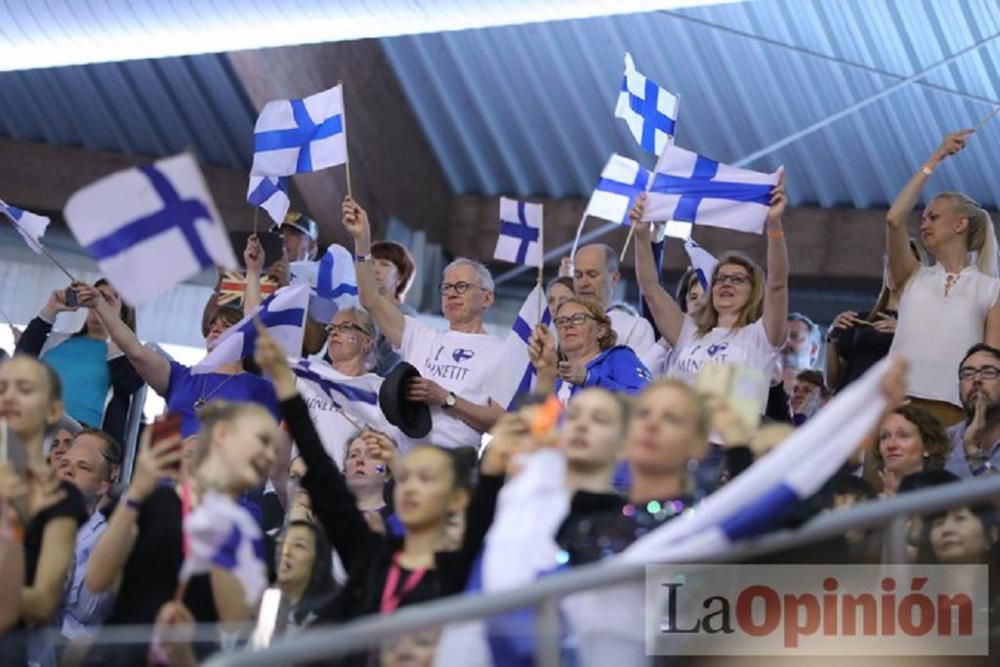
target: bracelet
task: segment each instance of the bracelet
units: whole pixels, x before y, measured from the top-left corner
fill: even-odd
[[[775,232],[767,229],[767,237],[772,240],[780,240],[784,238],[784,234],[783,231],[779,231]]]
[[[927,176],[931,176],[934,172],[934,168],[931,167],[926,164],[922,165],[920,170],[923,174]]]
[[[142,501],[137,501],[132,498],[126,493],[121,497],[127,507],[137,512],[141,509],[142,505]]]

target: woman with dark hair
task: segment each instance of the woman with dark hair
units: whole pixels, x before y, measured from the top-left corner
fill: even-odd
[[[886,264],[883,271],[883,283],[875,303],[863,320],[856,311],[845,311],[835,318],[826,336],[826,364],[827,384],[833,392],[839,391],[861,376],[872,366],[887,355],[893,340],[897,322],[900,293]],[[912,237],[909,242],[910,250],[921,266],[926,265],[926,254]]]
[[[412,284],[416,271],[415,263],[411,254],[403,245],[390,241],[376,241],[371,244],[372,267],[378,284],[379,293],[397,306],[403,314],[413,316],[417,314],[414,308],[405,302],[406,295]],[[380,334],[377,340],[376,351],[376,362],[373,370],[378,376],[386,377],[401,359],[384,335]]]
[[[883,482],[883,495],[892,496],[898,491],[900,482],[905,476],[915,472],[942,469],[951,449],[951,443],[940,421],[929,412],[913,405],[904,405],[889,413],[882,421],[879,427],[876,446],[873,452],[875,462]]]
[[[64,386],[74,388],[65,397],[66,413],[80,423],[103,430],[120,442],[124,442],[128,414],[132,396],[144,382],[127,357],[111,341],[106,327],[94,308],[89,308],[86,319],[80,330],[71,335],[51,332],[58,313],[75,311],[81,306],[67,302],[67,295],[78,296],[74,285],[67,289],[53,291],[46,305],[29,324],[17,345],[15,352],[38,357],[53,367],[59,375]],[[104,302],[116,310],[121,321],[134,333],[136,326],[135,309],[122,302],[117,292],[106,279],[99,279],[93,287]],[[109,389],[112,396],[108,402]]]
[[[675,300],[682,312],[694,316],[704,305],[707,294],[701,282],[699,272],[693,267],[689,267],[680,278],[677,285]]]
[[[914,404],[931,411],[948,428],[963,419],[956,369],[965,351],[978,342],[1000,347],[1000,281],[997,277],[997,248],[996,233],[990,215],[967,195],[957,192],[944,192],[933,197],[923,210],[920,225],[921,241],[937,263],[924,267],[913,256],[908,247],[907,221],[934,170],[950,156],[962,151],[973,130],[964,130],[946,136],[928,160],[911,178],[897,197],[886,217],[886,241],[889,273],[900,291],[899,320],[890,353],[908,359],[912,368],[909,393]]]
[[[572,277],[560,276],[549,282],[546,288],[546,301],[550,313],[555,313],[558,307],[567,300],[575,296],[575,289]]]
[[[555,393],[565,405],[571,396],[584,387],[600,387],[613,391],[635,393],[651,380],[649,372],[630,347],[616,345],[616,336],[606,311],[593,299],[574,297],[565,300],[556,310],[553,320],[559,339],[558,349],[548,327],[537,325],[529,341],[529,355],[538,375],[536,391],[542,394]]]
[[[294,633],[312,624],[317,617],[317,612],[328,604],[338,589],[332,575],[333,566],[331,549],[323,531],[312,522],[304,520],[294,520],[289,523],[280,547],[280,557],[277,569],[277,586],[290,601],[287,633]]]

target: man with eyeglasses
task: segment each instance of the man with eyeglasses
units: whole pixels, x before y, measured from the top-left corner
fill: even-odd
[[[430,405],[433,425],[428,441],[447,447],[479,447],[482,433],[490,428],[504,410],[491,400],[490,387],[503,345],[500,339],[488,334],[483,325],[483,316],[494,303],[494,285],[488,269],[478,262],[464,258],[456,259],[445,268],[440,286],[443,314],[449,324],[448,330],[441,332],[400,311],[397,305],[380,293],[372,264],[370,227],[366,212],[349,197],[343,203],[343,223],[355,240],[355,264],[360,300],[388,341],[404,360],[416,367],[422,376],[411,381],[405,390],[408,400],[423,402]]]
[[[959,393],[966,419],[948,430],[953,446],[945,468],[960,477],[967,478],[1000,472],[1000,349],[981,343],[969,349],[959,366]]]
[[[87,564],[92,550],[107,527],[108,516],[104,513],[118,476],[121,460],[121,447],[111,436],[99,430],[86,428],[80,431],[74,438],[72,446],[62,459],[57,470],[58,476],[76,486],[81,492],[91,516],[78,530],[75,544],[74,557],[59,613],[54,617],[61,626],[62,636],[69,640],[95,635],[104,619],[111,610],[114,596],[112,591],[96,594],[90,593],[84,584]]]

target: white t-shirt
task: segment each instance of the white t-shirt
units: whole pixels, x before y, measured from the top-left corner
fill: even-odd
[[[339,383],[366,395],[373,395],[376,399],[374,404],[363,400],[353,400],[336,392],[332,392],[341,409],[337,409],[332,398],[315,383],[297,376],[297,386],[303,399],[306,403],[320,439],[327,453],[342,471],[348,445],[353,436],[366,426],[386,434],[395,442],[400,454],[405,454],[414,446],[415,442],[386,420],[377,402],[377,398],[383,379],[373,373],[357,376],[344,375],[329,365],[313,363],[313,369],[325,379]]]
[[[405,361],[415,366],[422,376],[433,381],[467,401],[486,406],[491,398],[490,388],[493,372],[501,357],[503,340],[488,334],[473,334],[449,330],[440,332],[410,316],[406,316],[401,347],[397,350]],[[470,446],[479,449],[481,434],[440,407],[431,406],[433,428],[426,441],[446,447]]]
[[[692,385],[699,372],[706,363],[729,363],[759,369],[767,378],[771,377],[779,358],[781,346],[773,346],[768,339],[762,319],[735,330],[724,327],[717,327],[700,337],[695,322],[690,316],[685,315],[684,322],[675,348],[670,376],[680,378]],[[766,406],[768,387],[765,383],[762,404]]]
[[[616,344],[631,347],[639,356],[655,344],[655,336],[653,328],[647,320],[640,316],[634,316],[622,310],[614,309],[607,312],[617,337]]]
[[[668,374],[673,361],[673,349],[667,341],[661,337],[656,343],[645,350],[636,354],[649,371],[654,378],[661,377]]]
[[[930,267],[920,267],[909,279],[900,298],[898,322],[889,354],[903,356],[909,363],[909,395],[920,398],[944,401],[960,407],[958,371],[960,361],[970,347],[984,340],[987,314],[1000,294],[1000,281],[981,272],[972,264],[955,276],[949,295],[945,296],[947,275],[940,263]]]

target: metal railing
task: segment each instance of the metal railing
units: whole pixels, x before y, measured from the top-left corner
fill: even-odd
[[[257,651],[247,649],[217,654],[205,663],[206,667],[272,667],[277,664],[291,664],[334,657],[369,648],[396,636],[422,631],[451,623],[472,621],[523,608],[536,608],[539,634],[536,646],[536,663],[542,667],[559,664],[558,633],[550,630],[558,626],[558,600],[579,591],[643,580],[646,565],[616,563],[609,561],[580,567],[568,572],[545,577],[525,587],[486,595],[465,595],[403,608],[388,616],[371,616],[337,627],[315,628],[289,638],[278,639],[268,648]],[[757,539],[742,542],[723,552],[697,559],[699,563],[738,561],[838,537],[851,530],[876,528],[890,524],[888,554],[903,553],[906,536],[902,526],[907,517],[948,509],[1000,497],[1000,477],[989,477],[922,490],[818,516],[799,530],[772,533]]]

